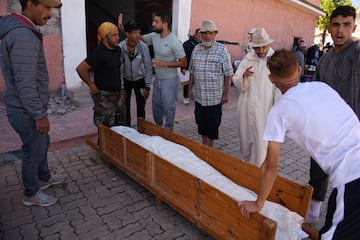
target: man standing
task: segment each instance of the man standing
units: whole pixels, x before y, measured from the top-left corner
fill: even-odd
[[[230,55],[225,45],[214,41],[218,31],[214,22],[210,20],[204,20],[200,30],[202,37],[202,43],[197,45],[194,49],[192,55],[189,68],[190,73],[189,90],[189,95],[190,99],[195,100],[195,119],[198,126],[198,132],[202,137],[202,143],[211,147],[213,146],[213,141],[218,138],[218,129],[221,123],[222,109],[222,105],[228,102],[229,98],[229,92],[233,70],[231,64]],[[192,89],[194,85],[194,90]]]
[[[321,57],[316,69],[315,79],[325,82],[335,89],[356,114],[360,119],[360,42],[352,40],[352,34],[356,28],[355,22],[356,16],[356,12],[354,8],[350,6],[338,6],[332,13],[330,17],[330,22],[328,27],[328,31],[331,35],[335,46],[334,51],[330,51]],[[310,179],[309,184],[314,188],[313,197],[307,217],[306,221],[310,223],[313,222],[318,222],[320,213],[321,204],[324,200],[326,195],[328,182],[328,177],[318,165],[312,158],[310,168]],[[313,103],[316,104],[318,100]]]
[[[269,141],[266,158],[261,167],[259,189],[256,201],[239,201],[240,213],[246,218],[250,218],[250,213],[260,211],[271,190],[277,175],[277,168],[280,152],[280,147],[286,136],[290,137],[309,154],[310,154],[329,177],[329,182],[334,189],[330,195],[325,225],[320,231],[320,239],[360,239],[360,209],[358,205],[360,201],[360,122],[352,110],[336,92],[326,84],[316,81],[300,83],[298,78],[301,72],[297,62],[297,58],[295,54],[285,50],[279,50],[269,59],[268,64],[271,73],[268,77],[280,90],[283,94],[270,110],[267,119],[263,139]]]
[[[187,66],[183,68],[181,68],[181,73],[184,75],[187,73],[185,72],[189,70],[189,65],[191,57],[192,52],[196,45],[200,43],[201,41],[201,37],[200,28],[198,28],[195,30],[195,34],[188,39],[188,40],[183,43],[183,47],[185,51],[187,62]],[[185,105],[189,104],[189,95],[188,93],[189,89],[189,85],[188,83],[183,85],[183,102]]]
[[[124,80],[124,85],[126,93],[127,118],[126,120],[127,126],[131,126],[131,105],[130,107],[132,89],[134,90],[137,108],[137,118],[145,118],[145,104],[149,94],[152,75],[152,64],[149,49],[147,45],[144,42],[140,41],[140,33],[142,25],[134,21],[130,21],[126,23],[124,30],[127,38],[120,43],[120,47],[122,52],[122,69]]]
[[[152,106],[155,123],[160,126],[164,126],[166,129],[173,130],[174,124],[179,81],[177,69],[179,67],[186,67],[187,62],[185,53],[181,42],[171,31],[171,23],[172,25],[171,17],[168,13],[162,12],[154,12],[152,16],[152,25],[155,31],[155,32],[143,35],[143,40],[149,45],[153,45],[155,57],[152,61],[153,66],[155,69],[155,80],[153,85]],[[164,122],[164,116],[165,118],[165,125]]]
[[[297,54],[298,59],[298,63],[302,70],[301,76],[300,77],[300,81],[304,81],[305,65],[305,59],[307,44],[303,41],[299,44],[298,48],[295,53]]]
[[[49,206],[55,204],[58,199],[46,194],[41,191],[53,185],[61,183],[65,180],[65,175],[52,175],[48,167],[48,161],[47,156],[50,139],[48,133],[50,129],[50,125],[47,115],[47,106],[49,99],[49,78],[44,54],[43,39],[38,27],[45,25],[52,15],[52,8],[60,8],[63,4],[57,0],[20,0],[22,10],[22,14],[14,14],[0,18],[0,37],[1,41],[0,52],[0,62],[6,86],[5,98],[5,102],[8,119],[12,127],[19,135],[21,139],[23,156],[22,163],[22,179],[24,187],[23,205],[28,206],[36,205],[41,206]]]
[[[267,146],[267,142],[262,139],[267,113],[277,98],[281,95],[278,89],[268,80],[269,71],[267,65],[267,60],[274,52],[270,45],[273,41],[268,35],[264,29],[257,29],[253,35],[250,45],[254,48],[254,52],[250,52],[245,55],[232,79],[234,84],[239,90],[240,93],[237,107],[239,127],[240,149],[240,158],[256,166],[260,166],[265,157]]]
[[[101,124],[110,127],[116,125],[126,125],[126,108],[124,84],[121,74],[121,50],[119,46],[119,34],[117,26],[110,22],[104,22],[97,29],[98,45],[90,55],[78,65],[76,69],[82,80],[89,86],[91,95],[94,103],[94,124],[97,126]],[[94,81],[91,80],[89,71],[94,70]]]

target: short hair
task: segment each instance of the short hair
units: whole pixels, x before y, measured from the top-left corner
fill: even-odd
[[[353,17],[353,18],[355,22],[356,16],[356,11],[354,7],[350,6],[339,6],[333,11],[330,17],[330,21],[331,23],[332,19],[338,16],[348,17],[349,16]]]
[[[21,5],[22,10],[26,9],[27,3],[27,1],[29,1],[34,2],[32,3],[36,6],[39,4],[39,0],[20,0],[19,1]]]
[[[272,75],[278,76],[281,77],[287,77],[291,75],[298,66],[298,61],[296,53],[290,51],[285,49],[279,49],[281,50],[276,50],[274,54],[268,59],[267,64],[268,67]]]
[[[153,17],[155,16],[160,17],[161,21],[164,23],[168,23],[169,28],[170,27],[172,23],[172,18],[170,14],[164,11],[157,11],[153,13],[152,16]]]
[[[125,25],[124,27],[124,31],[130,33],[132,31],[136,30],[140,30],[142,29],[142,25],[141,24],[136,22],[137,21],[128,21]]]
[[[199,32],[201,28],[198,28],[195,30],[195,34],[199,33]]]

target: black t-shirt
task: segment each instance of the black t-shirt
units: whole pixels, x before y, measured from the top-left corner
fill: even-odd
[[[110,49],[106,48],[104,44],[99,44],[93,51],[85,60],[94,70],[94,82],[97,87],[101,90],[113,92],[114,91],[121,91],[121,79],[120,68],[121,62],[120,58],[121,50],[118,46],[114,49]]]

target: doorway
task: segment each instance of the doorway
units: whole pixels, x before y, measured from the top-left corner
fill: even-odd
[[[95,0],[85,0],[86,15],[87,53],[88,55],[97,45],[97,28],[102,22],[107,21],[112,22],[117,25],[117,17],[120,12],[124,13],[123,21],[124,25],[128,20],[134,20],[142,24],[143,28],[141,33],[144,34],[152,32],[152,21],[151,17],[153,12],[158,11],[168,11],[171,15],[172,11],[172,0],[137,0],[133,1],[123,0],[105,0],[101,1]],[[124,39],[123,33],[120,34],[120,40]]]

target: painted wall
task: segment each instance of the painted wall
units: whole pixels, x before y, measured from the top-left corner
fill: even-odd
[[[275,40],[271,46],[275,49],[292,47],[293,37],[300,37],[310,44],[312,43],[316,21],[316,15],[299,7],[295,7],[286,0],[228,0],[221,2],[217,0],[173,0],[173,31],[181,41],[187,40],[189,33],[193,34],[194,30],[199,27],[204,19],[214,20],[219,30],[217,39],[241,43],[247,36],[247,31],[253,27],[265,28],[271,38]],[[76,66],[86,57],[86,35],[85,12],[85,1],[63,0],[63,7],[59,10],[54,10],[54,16],[44,28],[43,26],[45,51],[50,77],[50,90],[58,90],[62,81],[65,79],[68,88],[75,88],[80,86],[82,82],[75,70]],[[0,15],[12,12],[20,12],[20,4],[16,1],[0,0]],[[240,59],[243,55],[241,46],[227,45],[233,59]],[[5,90],[4,82],[0,73],[0,94]],[[310,0],[314,5],[319,6],[320,0]]]
[[[313,41],[314,30],[316,25],[316,18],[317,16],[301,8],[296,8],[287,1],[271,0],[226,0],[226,5],[221,5],[218,0],[197,0],[192,2],[192,12],[191,17],[190,32],[194,32],[197,27],[200,27],[203,20],[208,19],[214,20],[219,31],[217,38],[219,40],[226,40],[232,42],[238,42],[241,44],[247,36],[247,32],[253,27],[260,28],[265,28],[269,35],[275,42],[271,45],[275,49],[284,48],[291,49],[294,37],[301,37],[307,42],[311,44]],[[240,59],[243,54],[240,46],[227,45],[233,59]]]
[[[85,5],[85,1],[62,0],[63,5],[61,9],[62,19],[61,17],[62,23],[61,21],[63,32],[62,30],[63,41],[64,49],[63,47],[64,57],[64,71],[66,82],[67,88],[73,88],[80,87],[81,81],[76,71],[76,67],[80,64],[79,63],[85,59],[87,54],[86,46],[86,28]]]
[[[64,81],[63,54],[63,47],[61,34],[60,21],[60,11],[57,9],[53,9],[53,16],[44,27],[40,27],[44,37],[43,39],[46,61],[47,63],[50,81],[49,84],[49,88],[54,91],[60,88],[61,82]],[[14,1],[0,0],[0,15],[4,15],[15,12],[20,14],[21,10],[21,7],[18,1]],[[5,90],[5,83],[1,72],[0,77],[0,96]]]

